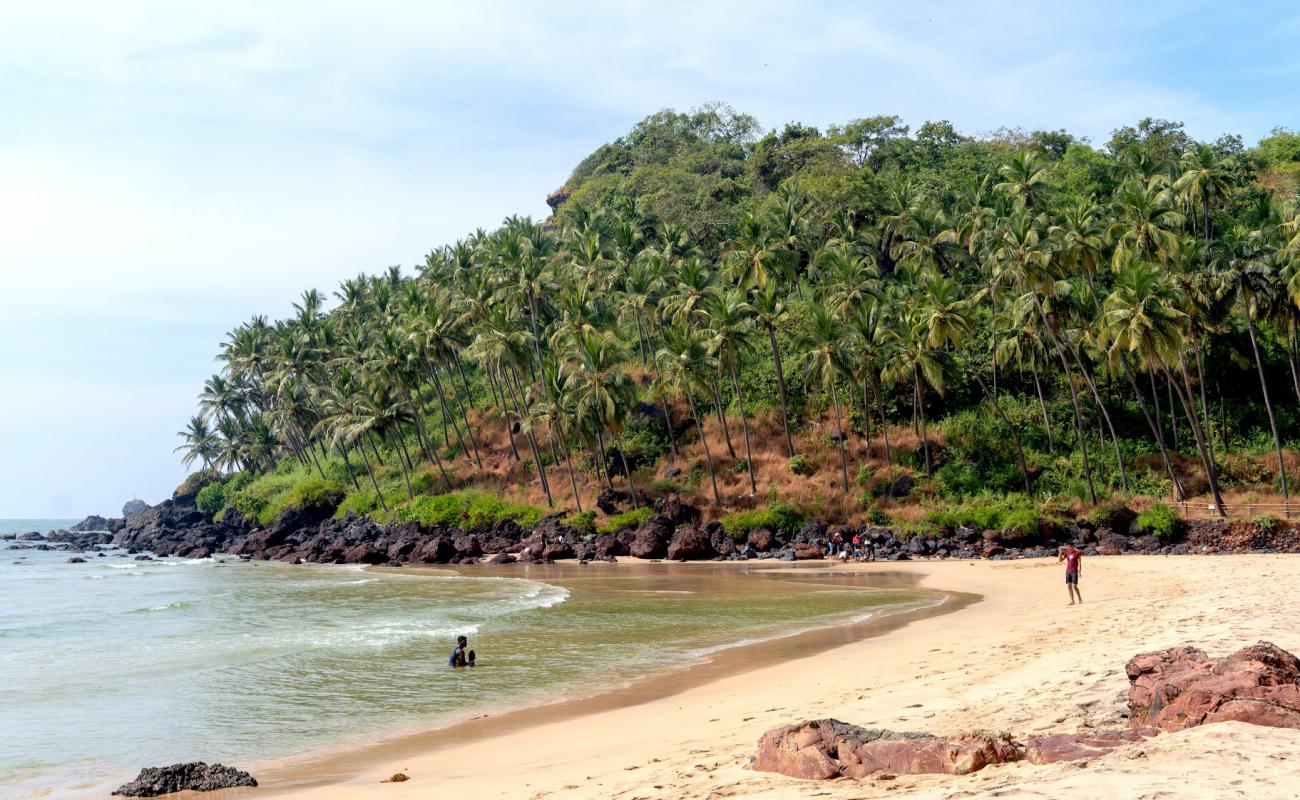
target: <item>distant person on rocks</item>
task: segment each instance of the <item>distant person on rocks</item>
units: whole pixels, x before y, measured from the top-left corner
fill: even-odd
[[[454,667],[470,667],[474,666],[476,657],[474,651],[466,649],[468,648],[467,636],[462,635],[457,637],[456,645],[452,652],[449,662],[449,666]]]
[[[861,545],[861,540],[860,535],[855,534],[852,539],[852,554],[853,558],[860,561],[863,557],[863,553]]]
[[[1078,586],[1081,567],[1081,561],[1082,553],[1072,544],[1068,544],[1059,552],[1058,563],[1065,562],[1066,568],[1065,579],[1070,600],[1069,605],[1076,605],[1076,598],[1079,604],[1083,602]]]
[[[834,556],[843,549],[843,535],[837,530],[831,535],[828,555],[833,557]]]

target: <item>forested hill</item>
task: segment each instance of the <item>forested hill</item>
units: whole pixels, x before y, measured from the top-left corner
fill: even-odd
[[[794,513],[922,526],[941,508],[1054,508],[1124,495],[1259,505],[1287,500],[1298,462],[1286,447],[1300,433],[1297,319],[1300,315],[1300,135],[1279,129],[1250,149],[1236,135],[1198,143],[1178,123],[1145,118],[1098,146],[1061,131],[1006,130],[970,137],[939,121],[911,128],[896,117],[868,117],[823,130],[795,123],[764,133],[753,118],[719,104],[689,112],[660,111],[587,157],[548,200],[555,212],[545,221],[517,218],[433,250],[415,269],[347,279],[328,297],[309,289],[284,320],[252,319],[231,331],[179,450],[203,472],[205,514],[231,507],[263,521],[303,504],[398,518],[422,518],[487,502],[465,488],[509,496],[511,502],[590,512],[602,489],[624,492],[633,507],[672,492],[696,496],[715,515]]]

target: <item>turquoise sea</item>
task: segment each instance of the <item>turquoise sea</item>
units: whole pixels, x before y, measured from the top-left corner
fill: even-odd
[[[582,696],[670,669],[688,668],[724,648],[818,626],[841,625],[887,608],[934,601],[933,596],[881,586],[868,576],[694,565],[613,565],[445,569],[420,572],[205,559],[138,561],[117,551],[70,565],[70,553],[9,549],[0,541],[0,797],[100,797],[144,766],[199,759],[250,768],[305,751],[370,744],[476,713]],[[468,635],[481,663],[474,671],[448,669],[447,660],[457,634]],[[0,520],[0,533],[64,528],[71,520]]]

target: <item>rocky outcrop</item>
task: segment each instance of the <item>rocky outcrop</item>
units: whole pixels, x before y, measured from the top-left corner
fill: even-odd
[[[867,729],[832,719],[803,722],[770,731],[763,736],[752,769],[775,772],[797,778],[823,780],[840,777],[860,778],[877,773],[904,774],[968,774],[989,765],[1020,760],[1020,752],[1011,740],[981,733],[964,735],[953,739],[942,739],[926,733],[902,733],[881,729]]]
[[[1202,650],[1187,645],[1135,656],[1126,665],[1129,687],[1130,727],[1151,727],[1172,731],[1214,722],[1235,720],[1259,725],[1300,729],[1300,658],[1268,642],[1260,642],[1218,660],[1212,659]]]
[[[249,773],[219,764],[208,764],[204,762],[176,763],[166,767],[143,768],[135,780],[118,788],[111,794],[129,797],[151,797],[181,791],[209,791],[245,787],[255,787],[259,784]]]
[[[546,204],[554,211],[572,196],[572,190],[566,187],[560,187],[546,196]]]
[[[80,522],[70,527],[69,530],[76,532],[101,531],[105,531],[109,530],[109,520],[103,517],[96,515],[89,515]]]

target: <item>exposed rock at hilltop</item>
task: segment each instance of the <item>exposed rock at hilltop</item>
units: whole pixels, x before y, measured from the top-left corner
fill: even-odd
[[[208,764],[204,762],[176,763],[166,767],[154,767],[142,769],[136,779],[118,788],[111,794],[132,797],[152,797],[182,791],[209,791],[245,787],[255,787],[259,784],[249,773],[219,764]]]
[[[548,194],[546,198],[547,205],[554,211],[572,196],[572,190],[566,187],[561,187]]]
[[[1300,658],[1268,642],[1260,642],[1218,660],[1212,659],[1203,650],[1187,645],[1135,656],[1125,665],[1129,681],[1130,726],[1152,726],[1169,732],[1208,723],[1235,720],[1264,726],[1300,729]]]

